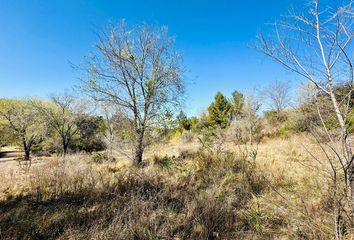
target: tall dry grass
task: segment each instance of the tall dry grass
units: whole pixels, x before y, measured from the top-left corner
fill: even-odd
[[[7,191],[1,191],[0,214],[0,239],[329,239],[333,237],[332,209],[329,188],[318,188],[326,180],[319,174],[314,174],[307,164],[313,163],[300,144],[313,144],[309,139],[302,137],[289,139],[277,139],[258,146],[256,159],[251,149],[240,149],[230,145],[220,154],[215,154],[211,151],[183,151],[182,156],[166,156],[161,152],[160,156],[150,156],[147,167],[137,168],[126,162],[113,162],[96,163],[87,155],[73,155],[65,159],[57,158],[44,160],[43,164],[34,165],[26,177],[8,183]],[[186,149],[182,144],[172,146],[176,149]],[[312,151],[319,151],[313,145]]]

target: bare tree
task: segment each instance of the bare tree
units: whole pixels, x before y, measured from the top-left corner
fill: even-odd
[[[62,153],[64,156],[67,154],[69,145],[71,142],[73,137],[78,131],[77,124],[78,116],[84,112],[86,108],[85,104],[84,104],[74,96],[69,94],[64,94],[60,96],[54,96],[51,98],[51,102],[47,103],[42,101],[33,101],[32,104],[36,109],[38,114],[40,114],[44,123],[48,125],[48,127],[56,132],[59,136],[61,141],[62,149]]]
[[[119,120],[119,116],[122,115],[121,110],[114,105],[113,106],[108,102],[102,102],[101,105],[101,109],[100,111],[103,116],[103,117],[105,124],[105,130],[103,135],[103,139],[106,146],[109,160],[112,160],[114,147],[116,145],[117,137],[117,133],[119,129],[119,125],[121,125]]]
[[[155,124],[157,117],[171,107],[177,105],[180,101],[184,89],[183,85],[182,76],[181,58],[175,51],[173,46],[174,40],[168,36],[166,27],[158,28],[150,27],[145,24],[127,30],[126,25],[123,20],[117,27],[111,27],[106,31],[101,34],[99,43],[97,47],[98,52],[91,57],[86,68],[88,75],[87,79],[83,81],[83,89],[97,101],[110,101],[110,103],[119,106],[125,110],[128,116],[132,120],[135,136],[135,151],[134,162],[139,165],[142,161],[143,153],[145,145],[144,138],[147,130]]]
[[[242,112],[243,120],[247,130],[249,138],[248,137],[249,143],[252,146],[255,140],[255,136],[260,126],[260,119],[258,115],[258,112],[261,106],[259,99],[259,98],[252,93],[250,93],[245,97],[244,102],[244,104],[242,110]]]
[[[290,95],[289,97],[290,91],[290,86],[288,82],[284,82],[276,81],[272,83],[264,90],[264,94],[267,99],[268,99],[270,107],[276,111],[278,121],[280,119],[280,115],[281,111],[289,105],[290,101]]]
[[[347,121],[353,89],[353,44],[354,30],[353,26],[354,18],[353,19],[354,11],[352,0],[340,7],[336,8],[329,6],[321,6],[319,0],[312,0],[306,7],[305,11],[299,14],[292,12],[282,21],[275,23],[275,38],[259,35],[260,44],[258,49],[265,54],[281,64],[287,69],[293,72],[314,84],[319,92],[326,95],[330,98],[333,112],[335,115],[341,131],[340,136],[341,147],[336,146],[334,138],[329,134],[326,124],[322,121],[326,133],[331,143],[330,148],[337,161],[335,166],[332,161],[329,162],[333,169],[333,180],[337,173],[337,164],[344,175],[344,183],[348,188],[348,195],[352,197],[350,201],[352,212],[354,214],[354,169],[352,148],[350,144],[350,138],[348,128]],[[340,99],[336,93],[334,88],[339,84],[346,85],[348,90],[345,99]],[[320,108],[317,112],[321,115]]]
[[[42,125],[40,123],[38,116],[27,100],[2,100],[0,103],[0,116],[7,122],[8,128],[14,132],[16,136],[23,146],[24,154],[24,160],[29,161],[31,149],[33,145],[40,142],[43,138],[44,133]]]
[[[313,83],[309,82],[304,83],[306,84],[301,84],[297,90],[296,94],[295,107],[295,108],[299,108],[300,107],[304,104],[315,100],[318,92],[316,87]]]

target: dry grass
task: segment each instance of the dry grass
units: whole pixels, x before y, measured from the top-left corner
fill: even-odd
[[[0,175],[0,180],[7,189],[0,192],[0,239],[328,239],[332,238],[331,208],[327,200],[327,189],[315,187],[324,180],[320,174],[315,174],[307,164],[314,163],[302,147],[303,143],[319,156],[322,154],[306,136],[296,136],[290,139],[273,139],[259,146],[256,160],[243,148],[241,153],[236,146],[228,144],[224,153],[218,156],[209,152],[197,151],[198,143],[173,142],[166,145],[152,147],[147,155],[149,164],[144,168],[136,168],[126,161],[98,164],[93,162],[89,155],[74,155],[65,159],[51,158],[36,162],[29,173],[16,177],[9,175]]]

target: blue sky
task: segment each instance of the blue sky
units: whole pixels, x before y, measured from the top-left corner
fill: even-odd
[[[246,92],[259,88],[274,80],[297,82],[295,77],[248,46],[256,42],[256,36],[259,31],[268,32],[268,26],[264,23],[269,23],[286,13],[289,7],[302,8],[303,0],[259,0],[255,1],[237,0],[194,0],[176,0],[172,1],[162,0],[132,0],[128,1],[98,0],[0,0],[0,97],[26,97],[30,96],[47,97],[51,94],[69,89],[77,83],[78,74],[71,67],[70,63],[80,64],[86,55],[92,51],[97,40],[95,31],[123,18],[129,23],[134,24],[144,21],[152,24],[167,25],[171,34],[176,36],[176,45],[184,57],[184,63],[188,70],[186,77],[188,81],[186,109],[189,115],[196,114],[208,105],[219,90],[229,96],[234,89]]]

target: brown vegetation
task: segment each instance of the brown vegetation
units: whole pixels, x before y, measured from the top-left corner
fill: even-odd
[[[1,177],[2,182],[9,187],[1,192],[0,217],[0,230],[2,238],[7,239],[199,239],[245,239],[306,238],[329,239],[332,235],[331,206],[328,199],[329,190],[315,187],[321,179],[321,175],[308,174],[310,170],[305,164],[314,164],[301,146],[305,144],[317,147],[309,138],[302,136],[288,140],[276,139],[259,146],[257,159],[253,158],[251,152],[242,146],[242,152],[223,151],[218,156],[207,150],[185,153],[180,156],[163,157],[165,153],[160,151],[160,155],[151,156],[148,166],[144,168],[135,167],[128,161],[94,163],[89,155],[73,155],[65,159],[57,158],[36,161],[29,173],[16,180],[5,175]],[[184,147],[182,143],[171,142],[172,147],[165,152],[171,152]],[[231,142],[226,148],[232,150],[239,150]]]
[[[174,39],[169,36],[165,27],[159,28],[144,24],[128,28],[124,21],[102,33],[96,51],[83,67],[85,77],[82,78],[81,95],[62,94],[49,100],[37,99],[0,99],[0,147],[12,145],[22,147],[17,153],[0,153],[0,239],[212,239],[354,239],[354,161],[352,135],[354,127],[353,70],[352,51],[354,2],[335,9],[321,7],[318,0],[313,0],[306,7],[306,12],[295,14],[276,24],[275,35],[268,38],[260,34],[259,50],[308,82],[308,94],[294,108],[290,108],[289,84],[282,82],[273,82],[264,90],[246,94],[236,90],[229,98],[219,91],[206,111],[199,116],[188,117],[182,110],[176,117],[177,108],[184,96],[184,69],[180,55],[174,50]],[[263,99],[270,105],[270,109],[264,109]],[[13,157],[22,152],[24,157]]]

